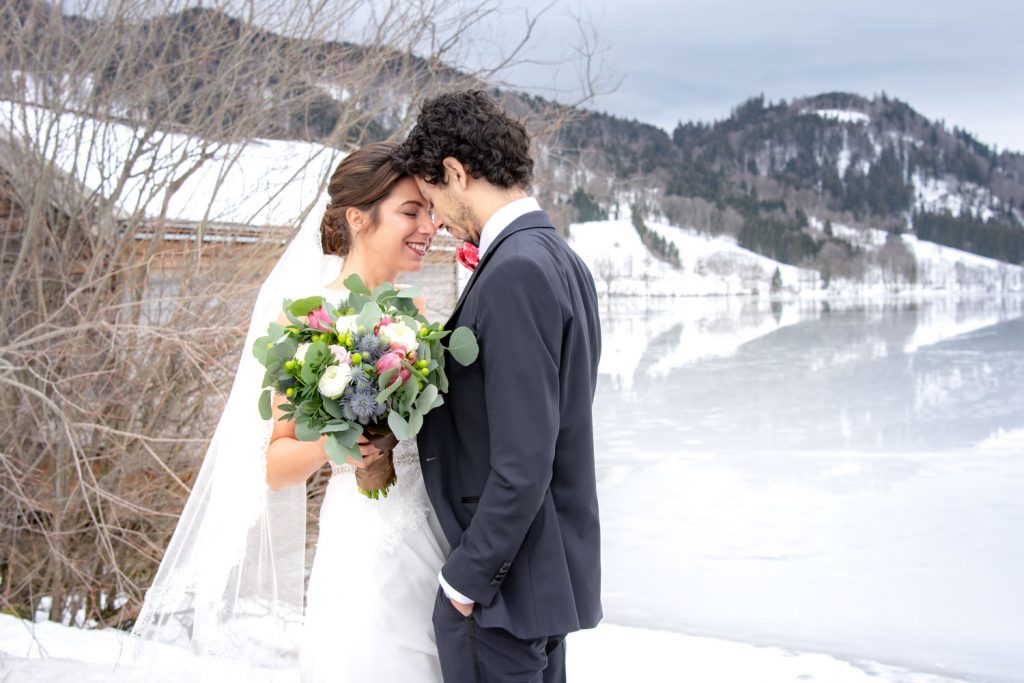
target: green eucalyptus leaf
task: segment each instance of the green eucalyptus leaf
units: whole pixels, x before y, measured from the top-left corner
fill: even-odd
[[[269,351],[268,358],[273,357],[282,363],[293,358],[298,348],[298,342],[289,337],[277,344]]]
[[[376,400],[378,404],[382,403],[399,389],[402,387],[402,382],[396,380],[378,393]]]
[[[323,434],[342,432],[350,429],[352,427],[346,422],[332,422],[324,427],[319,431]]]
[[[372,291],[372,295],[376,300],[380,301],[384,299],[393,298],[397,295],[394,285],[390,282],[384,282]]]
[[[424,413],[428,411],[432,406],[439,394],[438,388],[432,384],[428,384],[424,388],[415,405],[417,410]]]
[[[300,373],[300,377],[303,383],[308,386],[314,385],[318,380],[318,372],[314,363],[307,362],[302,365]],[[309,355],[307,352],[307,358]]]
[[[262,420],[268,420],[272,418],[271,392],[268,388],[261,392],[258,404],[259,412]]]
[[[398,290],[395,298],[410,300],[421,296],[421,292],[419,288],[415,286],[409,286]]]
[[[313,296],[297,300],[286,307],[287,312],[297,317],[306,316],[312,311],[322,306],[324,301],[323,296]]]
[[[402,390],[402,398],[400,404],[402,412],[407,412],[411,411],[413,405],[420,393],[419,383],[413,379],[405,383]]]
[[[297,421],[295,426],[296,438],[301,441],[305,441],[309,442],[318,440],[321,435],[319,430],[310,425],[310,423],[305,421]]]
[[[467,366],[475,362],[479,354],[479,347],[475,335],[468,327],[463,326],[458,328],[453,332],[448,346],[448,350],[452,357],[463,366]]]
[[[367,295],[371,294],[369,289],[358,274],[352,274],[343,281],[343,285],[352,293]]]
[[[423,425],[423,413],[416,411],[411,414],[408,422],[409,428],[409,438],[415,437],[419,432]]]
[[[392,368],[378,375],[378,389],[383,390],[391,384],[391,380],[398,371],[398,368]]]
[[[335,433],[326,442],[324,447],[330,459],[338,464],[346,464],[346,456],[350,456],[358,461],[362,462],[362,455],[358,448],[353,445],[347,444],[340,439],[341,434]]]
[[[369,300],[362,308],[357,318],[357,325],[363,327],[368,331],[375,327],[380,321],[382,316],[379,305],[375,302]]]
[[[409,423],[396,411],[391,411],[388,417],[388,424],[397,439],[401,441],[411,438],[409,432]]]
[[[268,345],[272,345],[274,340],[271,336],[264,336],[255,340],[251,349],[252,353],[260,363],[262,365],[266,365],[266,361],[269,351]]]
[[[332,417],[338,419],[345,419],[344,411],[339,403],[335,399],[325,398],[322,400],[324,410]]]
[[[366,304],[372,302],[372,298],[370,297],[368,291],[366,294],[355,292],[350,294],[348,301],[348,308],[352,309],[354,314],[359,311],[361,311]]]

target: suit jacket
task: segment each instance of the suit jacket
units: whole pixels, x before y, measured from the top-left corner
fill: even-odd
[[[596,289],[590,271],[556,231],[546,213],[535,210],[514,220],[485,252],[448,322],[448,330],[464,324],[474,330],[480,346],[479,360],[465,368],[447,356],[444,366],[451,384],[444,404],[427,415],[418,442],[425,486],[452,551],[442,570],[447,582],[477,603],[473,616],[482,627],[501,627],[527,640],[596,626],[602,615],[600,599],[600,533],[595,471],[592,409],[601,343]]]

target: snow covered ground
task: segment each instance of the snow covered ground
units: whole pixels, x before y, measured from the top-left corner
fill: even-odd
[[[569,680],[591,683],[631,681],[686,681],[690,683],[802,683],[815,680],[827,683],[951,683],[965,680],[915,672],[870,661],[846,661],[822,654],[793,652],[779,648],[605,624],[596,629],[571,635],[567,645]],[[135,668],[116,664],[124,650],[124,634],[113,630],[88,631],[46,622],[35,624],[0,614],[0,679],[12,681],[44,681],[58,683],[138,683],[161,680]]]

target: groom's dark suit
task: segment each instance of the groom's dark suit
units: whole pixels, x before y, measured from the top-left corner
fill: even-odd
[[[566,632],[595,626],[601,619],[599,521],[595,476],[592,410],[601,345],[596,288],[587,267],[558,234],[544,212],[534,211],[517,218],[501,232],[482,257],[448,323],[448,330],[465,324],[474,330],[480,346],[479,360],[465,368],[448,357],[445,366],[451,385],[444,405],[428,414],[418,440],[425,486],[452,551],[441,572],[450,586],[477,602],[471,619],[464,619],[439,595],[434,618],[447,680],[499,679],[502,664],[490,670],[486,652],[465,652],[470,679],[447,667],[445,647],[478,647],[480,634],[492,631],[527,644],[535,653],[556,648]],[[473,632],[463,643],[449,644],[438,623],[438,610],[446,610],[447,627]]]

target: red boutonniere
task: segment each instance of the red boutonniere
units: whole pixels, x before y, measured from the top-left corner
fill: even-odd
[[[465,267],[471,271],[475,270],[479,262],[479,255],[478,248],[469,242],[465,242],[457,248],[456,253],[459,262]]]

